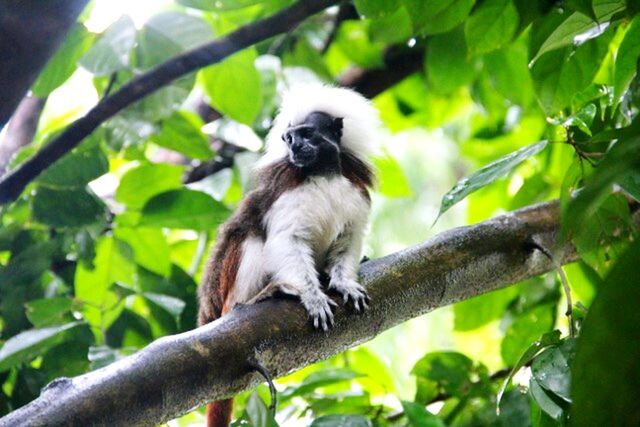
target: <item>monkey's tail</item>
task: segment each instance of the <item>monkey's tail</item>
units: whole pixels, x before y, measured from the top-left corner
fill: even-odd
[[[206,410],[206,423],[207,427],[228,427],[231,421],[231,417],[233,408],[233,398],[229,399],[217,401],[208,404]]]

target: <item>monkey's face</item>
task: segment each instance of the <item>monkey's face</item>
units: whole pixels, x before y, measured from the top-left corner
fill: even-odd
[[[298,124],[289,126],[282,136],[288,147],[289,153],[289,162],[297,167],[312,170],[334,170],[340,168],[340,142],[342,135],[343,120],[322,112],[313,112],[307,116],[303,122]]]

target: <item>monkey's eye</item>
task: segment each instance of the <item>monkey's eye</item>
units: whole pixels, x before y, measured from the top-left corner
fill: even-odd
[[[291,136],[289,132],[286,132],[281,135],[282,140],[288,144],[286,145],[291,145],[292,140]]]
[[[300,130],[300,136],[305,139],[308,139],[312,137],[314,132],[313,133],[313,129],[309,127],[305,127],[301,129]]]

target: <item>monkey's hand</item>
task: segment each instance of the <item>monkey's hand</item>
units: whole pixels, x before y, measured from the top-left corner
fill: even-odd
[[[313,322],[314,327],[319,330],[320,326],[324,331],[328,331],[329,327],[334,325],[334,320],[332,308],[338,305],[319,289],[313,289],[315,290],[304,293],[300,296],[301,301]]]
[[[340,293],[343,297],[343,300],[345,305],[349,304],[353,306],[357,312],[360,312],[368,307],[369,298],[364,287],[354,280],[348,279],[340,279],[332,278],[329,284],[329,289],[333,289]]]

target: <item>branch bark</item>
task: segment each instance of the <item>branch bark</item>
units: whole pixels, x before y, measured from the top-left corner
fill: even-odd
[[[0,2],[0,82],[4,82],[0,87],[0,129],[4,126],[49,59],[57,49],[82,10],[89,0],[22,0]]]
[[[173,58],[146,73],[134,78],[116,92],[99,103],[84,116],[69,126],[57,137],[43,148],[39,152],[0,182],[0,205],[13,201],[20,195],[28,183],[61,157],[77,146],[83,139],[89,135],[103,122],[125,108],[179,77],[222,60],[230,55],[259,42],[289,30],[308,17],[338,2],[340,0],[302,0],[269,17],[244,26],[222,38]]]
[[[40,117],[47,99],[44,99],[30,96],[26,96],[21,101],[7,126],[5,135],[0,141],[0,177],[5,174],[6,169],[14,154],[26,145],[30,144],[36,132]]]
[[[70,379],[58,379],[45,388],[38,399],[0,419],[0,427],[36,425],[150,425],[170,420],[205,402],[234,395],[259,383],[262,377],[253,371],[247,362],[252,356],[276,378],[359,344],[400,323],[440,307],[506,286],[553,269],[550,260],[535,248],[534,242],[552,251],[563,264],[578,259],[574,248],[568,244],[556,245],[559,228],[559,210],[557,202],[529,207],[476,225],[449,230],[422,244],[385,257],[364,263],[360,272],[361,281],[368,289],[372,302],[368,311],[361,315],[350,313],[341,307],[337,309],[335,328],[327,333],[313,330],[301,305],[294,301],[279,299],[239,308],[213,323],[183,334],[161,338],[134,355],[96,371]]]

